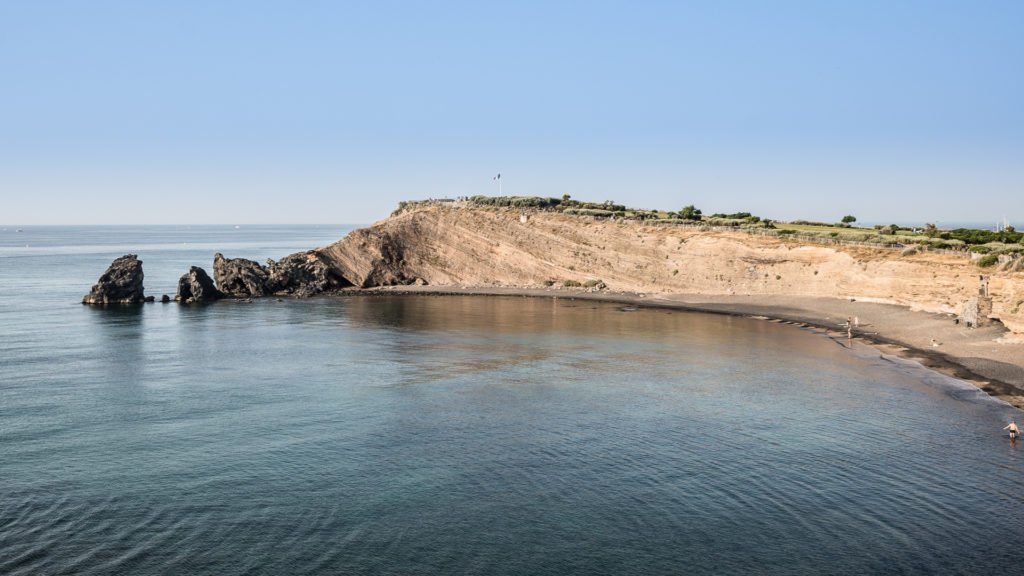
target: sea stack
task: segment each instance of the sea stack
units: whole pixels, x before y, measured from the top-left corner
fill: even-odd
[[[261,297],[267,294],[268,273],[261,265],[254,261],[242,258],[227,259],[220,252],[214,255],[213,274],[217,288],[225,295],[237,298]]]
[[[189,271],[179,279],[175,300],[182,302],[188,303],[200,301],[207,301],[222,298],[223,294],[216,288],[213,281],[202,267],[192,266]]]
[[[142,262],[133,253],[115,259],[108,268],[100,277],[89,293],[83,297],[83,304],[97,305],[120,304],[133,304],[145,302]]]

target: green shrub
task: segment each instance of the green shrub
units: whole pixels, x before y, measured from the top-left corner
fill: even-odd
[[[954,239],[950,240],[928,240],[923,244],[932,249],[953,249],[962,248],[965,246],[964,241]]]
[[[613,211],[601,209],[577,208],[571,208],[563,210],[564,214],[583,216],[591,216],[601,218],[608,218],[616,213]]]
[[[797,225],[817,226],[826,227],[832,227],[835,225],[833,224],[814,221],[800,220],[795,220],[790,223]]]
[[[470,201],[476,204],[488,206],[514,207],[552,208],[561,204],[563,200],[556,198],[548,198],[533,196],[502,196],[492,197],[480,195],[470,197]]]
[[[991,254],[980,258],[977,262],[978,266],[983,268],[990,267],[994,265],[998,262],[998,255]]]
[[[561,208],[568,209],[591,209],[606,210],[614,212],[627,210],[625,206],[616,204],[611,201],[601,203],[591,202],[584,202],[573,200],[569,200],[561,204]]]
[[[782,235],[789,235],[796,234],[798,230],[790,229],[782,229],[777,232],[777,234]]]
[[[712,226],[735,227],[739,227],[746,223],[746,221],[741,219],[737,219],[715,218],[712,217],[704,221]]]
[[[710,218],[733,219],[738,219],[757,218],[757,217],[748,212],[738,212],[730,214],[722,213],[716,213],[711,215]]]
[[[582,285],[581,283],[575,280],[566,280],[563,282],[563,286],[566,287],[581,287]]]
[[[682,209],[678,211],[680,218],[688,220],[701,220],[702,212],[701,210],[696,208],[692,204],[682,208]]]
[[[1024,239],[1024,234],[1018,233],[1011,227],[1003,231],[997,232],[987,230],[969,229],[960,228],[943,233],[943,237],[960,240],[967,244],[985,244],[994,242],[1015,243],[1019,242]]]

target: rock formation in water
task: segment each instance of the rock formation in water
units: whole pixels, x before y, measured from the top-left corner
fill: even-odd
[[[266,286],[268,278],[268,272],[261,265],[254,261],[242,258],[227,259],[220,252],[214,255],[213,274],[217,289],[225,295],[238,298],[260,297],[268,294]]]
[[[927,251],[913,252],[849,244],[811,244],[792,239],[696,225],[679,226],[633,221],[602,220],[561,213],[515,209],[418,203],[405,206],[384,221],[353,232],[328,247],[293,254],[263,266],[251,260],[215,255],[213,273],[217,289],[228,297],[246,298],[273,295],[308,296],[350,286],[359,288],[415,284],[482,287],[557,288],[574,287],[655,294],[762,295],[846,298],[903,305],[930,312],[960,314],[977,289],[977,266],[964,256]],[[997,318],[1016,334],[1024,334],[1024,282],[1018,258],[991,271],[991,307],[979,312]],[[98,284],[86,302],[141,301],[141,262],[137,296],[114,296]]]
[[[218,289],[225,295],[240,298],[258,297],[272,294],[281,295],[308,296],[351,285],[345,278],[329,265],[317,251],[309,251],[290,255],[278,261],[268,260],[267,265],[263,266],[254,261],[242,258],[228,259],[218,252],[214,259],[214,277]]]
[[[265,288],[267,293],[276,294],[288,294],[302,297],[314,295],[338,288],[350,285],[343,277],[333,270],[317,251],[308,251],[287,256],[278,261],[268,260],[266,269],[268,276]]]
[[[94,304],[98,305],[115,304],[129,304],[142,303],[146,301],[144,293],[142,261],[137,259],[137,255],[130,254],[115,259],[108,268],[100,277],[89,293],[83,297],[82,304]]]
[[[223,297],[223,295],[216,287],[213,281],[202,267],[192,266],[189,271],[179,279],[175,300],[186,303],[215,300]]]

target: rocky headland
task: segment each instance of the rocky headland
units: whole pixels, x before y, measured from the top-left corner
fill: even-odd
[[[211,284],[203,269],[193,268],[179,282],[178,301],[191,302],[227,297],[304,296],[342,291],[391,290],[466,293],[491,291],[563,296],[599,295],[604,299],[678,305],[684,308],[784,317],[835,330],[857,311],[846,304],[877,305],[862,322],[870,324],[874,314],[902,318],[907,330],[889,323],[884,330],[857,329],[857,336],[926,353],[964,367],[976,376],[1024,388],[1024,278],[1019,261],[983,270],[966,254],[841,243],[810,243],[784,236],[721,228],[590,217],[540,210],[480,206],[466,203],[407,203],[385,220],[355,231],[333,244],[261,263],[215,255]],[[141,261],[137,293],[121,291],[124,261],[107,271],[85,301],[89,303],[136,302],[141,295]],[[912,321],[917,317],[930,319],[926,325]],[[1015,390],[1003,390],[1000,395],[1010,397]],[[801,309],[799,302],[815,302]],[[107,289],[104,277],[114,283]]]
[[[960,316],[969,307],[980,308],[979,322],[998,321],[1008,329],[1007,338],[1024,336],[1024,274],[1016,267],[981,269],[965,255],[837,243],[829,245],[810,244],[783,236],[770,236],[735,230],[589,218],[550,212],[513,209],[448,206],[437,203],[421,203],[402,210],[368,228],[356,230],[334,244],[312,251],[338,276],[356,288],[407,285],[582,289],[627,293],[735,296],[785,296],[853,299],[904,306],[914,310]]]

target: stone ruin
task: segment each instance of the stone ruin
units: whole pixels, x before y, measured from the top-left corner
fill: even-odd
[[[989,293],[989,278],[983,275],[979,276],[979,288],[978,295],[971,297],[964,305],[959,320],[968,327],[977,327],[987,325],[990,321],[989,316],[992,312],[992,299]]]

